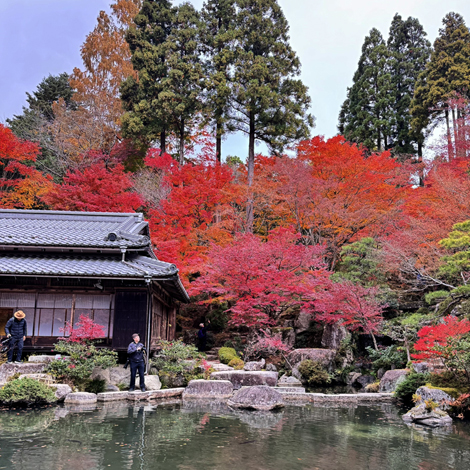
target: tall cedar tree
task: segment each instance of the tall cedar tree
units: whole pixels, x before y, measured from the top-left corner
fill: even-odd
[[[202,44],[204,55],[204,69],[206,77],[206,103],[208,110],[207,114],[209,123],[215,128],[216,142],[216,152],[219,163],[221,160],[222,140],[230,126],[230,109],[232,94],[231,84],[233,77],[231,72],[235,59],[235,42],[237,37],[236,20],[236,0],[207,0],[204,4],[201,14]]]
[[[390,94],[391,84],[391,76],[389,66],[389,53],[383,37],[377,29],[373,28],[365,39],[357,70],[354,75],[352,87],[348,88],[347,97],[340,110],[338,130],[350,141],[362,144],[371,151],[380,151],[391,147],[392,120],[391,111],[392,98]]]
[[[50,75],[42,80],[32,94],[27,92],[27,99],[28,107],[23,107],[23,111],[21,115],[16,115],[6,121],[10,128],[17,137],[21,139],[37,143],[40,149],[37,158],[36,165],[43,170],[49,171],[54,166],[55,156],[53,139],[48,129],[48,125],[55,119],[53,108],[53,104],[61,100],[66,108],[71,110],[76,109],[76,104],[73,99],[74,91],[69,83],[69,75],[65,72],[55,76]]]
[[[431,44],[426,38],[427,34],[417,19],[410,17],[404,21],[400,15],[396,14],[391,25],[387,44],[390,55],[391,88],[390,92],[393,96],[393,126],[391,142],[395,154],[414,154],[418,150],[418,155],[421,159],[424,136],[422,131],[413,134],[411,127],[411,120],[410,109],[416,82],[419,75],[425,68],[431,53]]]
[[[123,118],[123,126],[125,134],[134,138],[143,136],[147,145],[159,137],[162,153],[166,150],[168,133],[173,132],[178,136],[179,150],[179,161],[183,164],[185,143],[188,138],[190,129],[201,108],[201,96],[203,80],[203,73],[199,55],[199,15],[191,4],[185,3],[174,9],[169,1],[162,0],[146,0],[135,20],[137,27],[129,31],[127,37],[132,53],[132,62],[138,73],[138,81],[130,77],[122,86],[122,98],[127,112]]]
[[[203,87],[203,71],[200,59],[200,44],[199,40],[200,24],[199,14],[190,3],[182,3],[176,10],[173,28],[167,40],[168,46],[167,62],[168,66],[168,77],[164,80],[165,92],[162,97],[163,110],[169,118],[170,129],[174,131],[178,137],[179,163],[184,164],[184,156],[185,144],[189,138],[190,133],[202,108],[201,96]]]
[[[450,124],[450,115],[452,115],[455,141],[459,140],[458,116],[455,109],[449,106],[448,101],[457,94],[470,97],[470,33],[462,16],[453,12],[446,15],[443,20],[444,27],[439,30],[439,35],[435,42],[431,58],[424,71],[420,74],[412,106],[413,126],[416,132],[419,132],[429,124],[437,124],[444,116],[446,124],[448,153],[449,158],[456,156],[453,148]]]
[[[276,0],[238,0],[237,27],[239,36],[237,47],[234,74],[234,93],[233,102],[235,110],[234,121],[234,128],[249,135],[248,168],[248,187],[252,187],[254,174],[255,140],[265,141],[273,152],[280,152],[288,144],[308,137],[314,119],[307,112],[311,101],[306,86],[297,77],[300,73],[300,61],[290,45],[288,33],[289,27],[286,19]],[[252,231],[254,218],[253,207],[253,198],[249,193],[247,205],[247,230]]]
[[[131,59],[134,69],[138,74],[138,80],[131,76],[124,81],[121,87],[121,96],[126,113],[122,116],[122,126],[124,135],[142,143],[148,146],[158,138],[162,152],[166,152],[167,140],[167,134],[170,126],[168,114],[162,107],[166,99],[166,92],[168,76],[168,56],[170,45],[168,39],[172,31],[176,14],[176,10],[169,0],[145,0],[139,13],[134,19],[136,26],[128,31],[126,37],[132,55]]]

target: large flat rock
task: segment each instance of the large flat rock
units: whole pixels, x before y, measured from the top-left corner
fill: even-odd
[[[183,399],[214,399],[223,400],[231,397],[233,393],[233,385],[231,381],[227,380],[191,380],[183,393]]]
[[[237,408],[261,411],[269,411],[284,407],[284,401],[283,396],[272,387],[264,385],[262,386],[245,387],[239,390],[228,400],[228,404],[230,407]]]
[[[225,380],[229,381],[233,384],[233,388],[237,390],[244,386],[259,386],[266,385],[274,388],[277,384],[278,378],[278,372],[268,371],[242,371],[244,370],[237,371],[228,371],[214,372],[210,375],[212,380]]]
[[[107,402],[120,401],[127,400],[127,397],[129,392],[125,391],[116,391],[112,392],[108,392],[98,393],[97,396],[97,400],[100,402]]]
[[[35,363],[25,362],[20,364],[8,363],[2,364],[0,367],[0,383],[6,383],[9,377],[13,376],[17,373],[22,374],[37,374],[42,373],[45,368],[47,364],[43,363]]]
[[[95,404],[97,401],[97,395],[93,393],[81,392],[75,392],[67,395],[65,399],[65,404],[78,405],[84,405]]]

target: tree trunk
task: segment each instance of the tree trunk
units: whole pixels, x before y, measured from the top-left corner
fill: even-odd
[[[249,142],[248,165],[248,187],[247,210],[246,229],[248,233],[253,233],[254,213],[254,204],[252,187],[254,179],[254,167],[255,145],[255,117],[253,111],[250,111],[249,116],[250,123],[249,126]]]
[[[458,134],[459,136],[458,129],[458,125],[455,113],[455,109],[452,107],[452,120],[453,124],[454,142],[454,146],[456,157],[460,157],[461,152],[459,148],[459,143]]]
[[[418,141],[418,164],[420,165],[419,172],[419,185],[420,187],[424,187],[424,169],[422,166],[423,161],[422,154],[422,142],[420,141]]]
[[[411,362],[410,350],[408,341],[406,337],[405,336],[404,342],[407,355],[407,362]]]
[[[160,149],[162,154],[165,153],[166,153],[166,129],[163,129],[160,136],[160,143],[161,141]]]
[[[219,121],[217,122],[216,137],[216,153],[217,159],[220,164],[221,161],[222,139],[222,127]]]
[[[373,342],[375,350],[376,350],[377,352],[378,348],[375,336],[372,332],[370,332]]]
[[[180,133],[179,146],[179,161],[180,165],[183,165],[184,163],[184,128],[185,130],[184,124],[184,120],[182,120],[181,123]]]
[[[445,110],[445,115],[447,131],[447,135],[448,153],[448,157],[449,161],[453,159],[454,157],[452,141],[450,129],[449,115],[449,111],[447,107]]]

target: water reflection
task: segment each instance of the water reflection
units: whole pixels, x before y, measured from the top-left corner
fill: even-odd
[[[124,403],[100,405],[86,410],[80,410],[75,407],[65,407],[28,411],[5,411],[0,414],[0,467],[15,470],[77,470],[126,469],[165,470],[240,469],[247,470],[282,469],[359,470],[368,469],[401,470],[440,470],[445,469],[468,470],[470,459],[470,426],[460,423],[445,430],[408,426],[403,423],[398,409],[389,404],[375,407],[358,406],[326,407],[289,407],[277,413],[234,411],[220,403],[181,402],[174,401],[165,404],[128,406]]]

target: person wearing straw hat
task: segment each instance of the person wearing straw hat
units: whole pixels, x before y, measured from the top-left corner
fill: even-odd
[[[19,310],[20,311],[15,312],[12,318],[9,319],[5,327],[5,331],[7,335],[7,337],[11,338],[10,347],[7,357],[7,362],[12,364],[15,347],[16,347],[16,359],[15,363],[21,363],[22,352],[25,339],[27,335],[27,323],[25,319],[25,315],[23,311]]]

